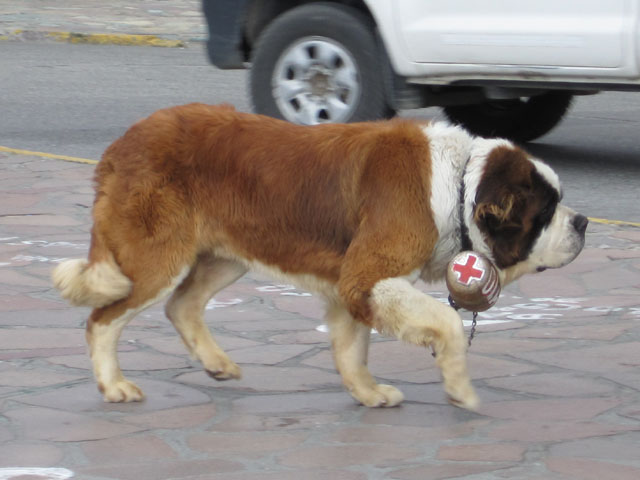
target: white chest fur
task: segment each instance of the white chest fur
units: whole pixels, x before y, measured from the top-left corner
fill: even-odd
[[[467,132],[460,128],[442,123],[433,123],[424,128],[425,135],[429,138],[432,170],[430,203],[439,237],[432,256],[421,273],[421,278],[428,282],[438,281],[444,277],[448,261],[460,250],[459,229],[459,194],[463,169],[470,152],[473,139]]]

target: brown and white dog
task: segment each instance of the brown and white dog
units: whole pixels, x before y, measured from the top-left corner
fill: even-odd
[[[95,171],[96,195],[93,211],[94,222],[88,260],[70,260],[59,265],[53,273],[54,284],[72,304],[94,307],[87,324],[87,338],[98,387],[107,402],[140,401],[144,395],[136,385],[122,376],[115,349],[122,329],[137,313],[173,292],[165,310],[187,347],[215,380],[239,378],[242,370],[218,347],[203,320],[203,309],[211,297],[252,269],[264,271],[324,297],[335,363],[351,396],[366,406],[397,406],[404,398],[394,386],[378,384],[366,367],[371,328],[414,344],[433,347],[448,396],[455,405],[474,409],[478,402],[467,373],[466,344],[461,319],[454,309],[412,287],[418,277],[428,282],[442,279],[450,259],[461,250],[463,235],[474,250],[487,256],[498,268],[502,286],[524,274],[564,266],[576,257],[583,247],[587,218],[558,203],[562,194],[557,176],[550,168],[507,141],[474,137],[457,127],[404,120],[305,127],[262,116],[236,112],[232,107],[194,104],[161,110],[134,125],[107,149]]]

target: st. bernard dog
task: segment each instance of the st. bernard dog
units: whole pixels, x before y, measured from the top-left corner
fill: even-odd
[[[98,387],[107,402],[139,401],[144,397],[140,389],[122,375],[115,350],[123,327],[139,312],[170,294],[165,311],[192,355],[201,362],[208,374],[216,380],[240,378],[241,370],[216,343],[203,320],[203,309],[212,296],[254,268],[313,292],[324,299],[335,365],[352,397],[369,407],[399,405],[404,395],[394,386],[378,384],[366,366],[371,329],[434,350],[448,397],[456,405],[473,410],[479,403],[467,373],[465,336],[458,312],[412,286],[419,278],[427,282],[443,279],[448,261],[466,245],[489,258],[497,266],[502,286],[522,275],[568,264],[583,248],[587,219],[559,202],[562,196],[559,180],[552,169],[506,140],[473,137],[459,127],[399,119],[372,123],[299,126],[263,116],[236,112],[232,107],[192,104],[159,111],[134,125],[107,149],[96,169],[92,235],[88,259],[69,260],[56,267],[52,279],[64,298],[73,304],[94,307],[85,330]]]

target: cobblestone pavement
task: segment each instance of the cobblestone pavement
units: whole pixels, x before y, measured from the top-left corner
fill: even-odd
[[[440,479],[623,480],[640,478],[640,228],[590,224],[585,251],[567,268],[527,277],[505,289],[497,306],[480,316],[479,332],[469,353],[471,375],[484,404],[476,414],[447,405],[432,358],[426,351],[374,335],[370,363],[374,375],[402,389],[408,399],[397,409],[371,410],[357,405],[343,389],[333,367],[319,301],[305,292],[251,274],[227,289],[208,305],[207,318],[219,342],[244,369],[241,382],[214,383],[189,357],[159,305],[146,311],[127,327],[120,343],[120,358],[126,374],[142,386],[148,399],[140,404],[104,404],[93,382],[82,329],[89,310],[68,308],[51,288],[48,274],[59,260],[86,255],[89,240],[92,166],[30,156],[0,153],[0,480],[9,479],[178,479],[297,480]],[[206,35],[198,1],[0,1],[0,36],[14,31],[149,34],[185,40],[201,40]],[[444,301],[443,285],[421,287]]]
[[[404,391],[408,400],[399,408],[374,410],[358,406],[342,388],[333,367],[319,301],[305,292],[252,275],[229,287],[208,305],[207,318],[218,340],[245,372],[242,381],[216,383],[191,361],[159,305],[143,313],[128,326],[119,345],[124,371],[146,391],[147,401],[137,404],[104,404],[93,382],[82,329],[89,310],[67,307],[50,287],[49,271],[60,259],[86,256],[89,240],[92,166],[32,156],[0,153],[0,472],[0,478],[61,478],[102,479],[401,479],[640,479],[640,300],[640,229],[591,224],[585,251],[569,267],[528,277],[506,288],[497,306],[481,316],[479,330],[469,355],[471,375],[484,404],[476,414],[447,405],[432,358],[426,351],[374,335],[370,365],[374,374]],[[421,287],[444,300],[443,285]]]
[[[132,34],[155,35],[163,38],[187,41],[201,41],[206,39],[206,26],[201,11],[201,0],[114,0],[107,2],[100,0],[21,0],[0,0],[0,35],[28,38],[37,37],[45,33],[64,32],[87,34]]]

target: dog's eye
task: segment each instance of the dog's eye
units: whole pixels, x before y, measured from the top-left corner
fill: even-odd
[[[550,220],[555,212],[556,204],[555,202],[550,202],[541,210],[538,216],[539,220],[545,223]]]

